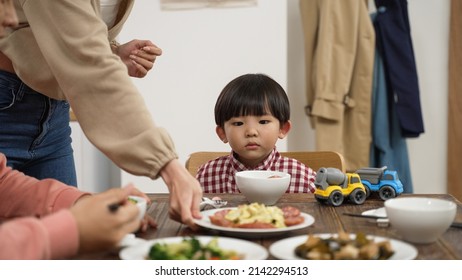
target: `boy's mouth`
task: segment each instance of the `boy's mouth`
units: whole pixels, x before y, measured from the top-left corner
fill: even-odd
[[[256,149],[260,146],[258,144],[254,143],[250,143],[245,146],[247,149]]]

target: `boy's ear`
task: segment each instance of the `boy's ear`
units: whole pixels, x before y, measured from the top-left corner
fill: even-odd
[[[279,139],[282,139],[287,135],[291,128],[291,122],[290,120],[285,123],[284,123],[280,129],[279,135]]]
[[[220,139],[220,140],[224,142],[222,143],[226,143],[228,142],[225,131],[224,131],[223,127],[219,126],[217,126],[216,129],[216,133]]]

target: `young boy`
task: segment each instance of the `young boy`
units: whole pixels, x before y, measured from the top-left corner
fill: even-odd
[[[232,152],[228,155],[210,161],[200,167],[196,176],[200,183],[205,193],[239,193],[235,180],[235,173],[244,170],[268,170],[283,171],[291,174],[291,183],[287,191],[291,193],[304,192],[314,192],[315,171],[296,160],[281,156],[276,149],[276,141],[285,137],[291,129],[289,100],[283,88],[271,78],[262,74],[247,74],[236,78],[226,85],[219,96],[215,106],[216,133],[221,140],[231,146]]]

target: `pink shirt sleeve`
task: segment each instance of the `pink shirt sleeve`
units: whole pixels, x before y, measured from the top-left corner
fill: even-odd
[[[75,220],[69,210],[61,210],[58,212],[47,216],[42,219],[31,217],[18,218],[4,223],[0,226],[0,259],[61,259],[75,255],[78,250],[79,238],[77,225]]]
[[[64,209],[69,208],[77,199],[86,194],[73,187],[68,186],[58,181],[50,179],[40,180],[27,176],[6,166],[6,157],[0,153],[0,222],[4,222],[0,226],[0,259],[34,259],[63,258],[71,256],[77,252],[78,244],[78,230],[75,220],[69,211]]]

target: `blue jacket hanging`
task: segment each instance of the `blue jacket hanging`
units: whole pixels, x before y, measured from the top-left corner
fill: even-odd
[[[404,193],[413,193],[413,187],[406,140],[401,133],[400,126],[394,105],[390,106],[387,99],[387,88],[385,75],[382,58],[377,51],[375,55],[373,87],[372,90],[372,139],[370,157],[370,167],[378,167],[387,166],[388,169],[397,171],[404,188]]]
[[[403,137],[417,137],[424,132],[424,127],[420,102],[420,97],[417,72],[412,42],[410,34],[410,28],[408,16],[407,4],[407,0],[375,0],[375,4],[377,9],[377,14],[374,23],[374,27],[376,31],[378,50],[383,58],[389,95],[388,96],[389,105],[394,103]]]

